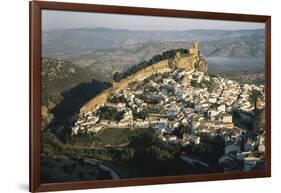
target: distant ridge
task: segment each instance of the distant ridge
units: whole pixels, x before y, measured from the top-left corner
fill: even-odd
[[[263,29],[249,30],[235,30],[231,31],[225,30],[195,30],[173,31],[145,31],[135,30],[137,31],[122,29],[98,28],[77,28],[73,29],[64,29],[47,31],[43,31],[43,56],[50,56],[59,55],[72,54],[88,50],[102,49],[109,48],[114,48],[122,46],[129,40],[134,42],[141,43],[149,41],[191,41],[195,40],[204,41],[218,40],[231,38],[235,38],[245,36],[250,36],[255,34],[263,37],[264,31]]]

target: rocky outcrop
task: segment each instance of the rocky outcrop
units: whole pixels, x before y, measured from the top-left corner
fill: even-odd
[[[177,52],[175,56],[170,63],[170,68],[175,69],[195,70],[197,70],[206,73],[208,72],[208,65],[204,58],[200,54],[200,49],[199,42],[195,41],[193,45],[188,51],[189,51],[188,54],[185,54],[181,55],[181,53]]]
[[[198,70],[199,71],[206,73],[208,72],[208,65],[206,61],[204,60],[206,59],[202,59],[199,61]]]

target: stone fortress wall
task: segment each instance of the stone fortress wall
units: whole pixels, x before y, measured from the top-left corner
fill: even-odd
[[[208,67],[207,63],[206,63],[204,58],[200,55],[200,51],[199,42],[195,41],[193,47],[189,48],[189,54],[183,56],[178,52],[172,60],[170,61],[167,59],[147,67],[128,77],[123,79],[119,82],[114,82],[112,87],[108,88],[85,104],[80,110],[80,115],[87,112],[94,110],[98,106],[106,102],[107,98],[109,97],[111,93],[115,92],[116,90],[120,90],[126,88],[131,83],[139,80],[143,78],[143,77],[147,77],[158,72],[164,71],[168,71],[172,69],[184,69],[189,70],[196,69],[203,72],[207,73]]]

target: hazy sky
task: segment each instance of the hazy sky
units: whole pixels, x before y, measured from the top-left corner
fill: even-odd
[[[104,27],[116,29],[143,30],[182,30],[205,29],[220,29],[227,30],[250,29],[260,29],[265,27],[264,23],[244,22],[222,21],[211,20],[195,19],[176,18],[166,17],[144,16],[138,16],[115,14],[91,13],[80,12],[47,10],[42,10],[42,28],[44,31],[56,29],[81,28],[85,28]]]

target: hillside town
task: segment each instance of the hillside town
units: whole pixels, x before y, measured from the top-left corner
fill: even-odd
[[[224,143],[224,151],[218,160],[218,164],[225,172],[232,171],[249,171],[262,168],[264,164],[265,142],[265,134],[263,120],[256,122],[257,112],[262,112],[265,107],[264,85],[244,84],[215,75],[210,74],[206,71],[201,71],[195,68],[190,69],[170,68],[171,69],[158,70],[131,83],[125,88],[116,90],[108,97],[106,102],[99,105],[90,111],[83,113],[74,124],[72,128],[72,135],[76,135],[82,133],[88,133],[95,134],[102,130],[110,128],[121,129],[129,128],[133,130],[152,128],[155,134],[165,143],[171,146],[179,143],[182,147],[193,145],[204,145],[207,150],[212,147],[212,142],[219,139]],[[195,165],[207,169],[210,165],[207,160],[201,159],[200,156],[192,155],[182,152],[180,156],[181,159],[191,165]]]

